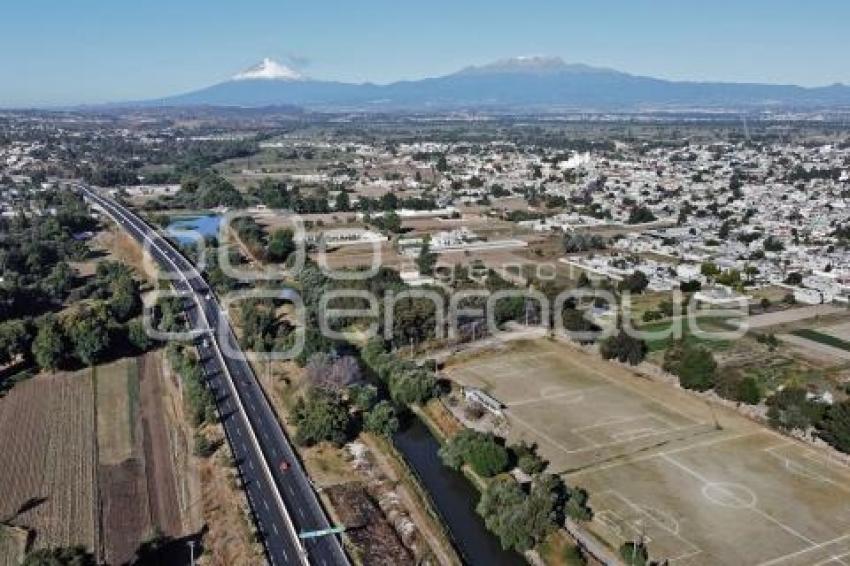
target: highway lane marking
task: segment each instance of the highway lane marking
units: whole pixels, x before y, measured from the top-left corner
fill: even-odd
[[[159,247],[162,244],[168,245],[167,241],[162,239],[156,232],[146,226],[144,231],[137,229],[135,230],[139,235],[153,247],[153,249],[149,250],[157,260],[171,256],[177,259],[177,257],[172,249],[167,250],[164,255]],[[100,198],[89,190],[84,189],[86,193],[96,201],[109,210],[114,214],[123,215],[133,213],[122,211],[117,205]],[[178,289],[191,286],[184,280],[178,280],[171,283]],[[176,266],[172,261],[172,266],[176,275],[181,275],[185,280],[184,268]],[[195,268],[189,264],[189,268],[194,272],[195,276],[199,278],[200,276]],[[298,508],[299,512],[303,518],[304,514],[303,509]],[[256,408],[253,403],[249,403],[253,411]],[[249,460],[249,465],[253,470],[253,461]],[[285,506],[283,507],[285,519],[287,517]],[[246,453],[248,452],[243,442],[242,446]],[[257,522],[260,527],[263,526],[257,517]],[[214,353],[219,354],[218,349],[215,349]],[[228,329],[231,335],[232,335],[232,329]],[[241,429],[237,429],[240,435],[241,435]],[[290,529],[292,526],[290,520],[289,522]],[[225,365],[224,370],[227,371],[227,366]],[[195,301],[198,301],[197,297],[195,297]],[[253,432],[250,428],[248,432]],[[179,259],[185,259],[180,256]],[[266,471],[268,472],[268,467],[266,467]],[[250,489],[248,492],[250,498]],[[283,554],[286,555],[285,549]],[[103,203],[99,203],[102,199]],[[248,424],[250,427],[250,420]],[[137,218],[132,221],[138,220]]]

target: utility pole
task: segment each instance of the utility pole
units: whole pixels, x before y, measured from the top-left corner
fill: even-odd
[[[721,424],[720,424],[713,406],[710,401],[706,400],[706,403],[709,408],[716,430],[722,430],[722,428]]]

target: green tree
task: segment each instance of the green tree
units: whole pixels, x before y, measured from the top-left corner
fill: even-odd
[[[735,393],[735,400],[745,404],[756,405],[761,401],[761,392],[757,380],[752,376],[746,376],[737,383]]]
[[[496,441],[495,437],[491,434],[478,432],[471,429],[464,429],[453,437],[439,451],[444,463],[450,467],[458,469],[466,462],[479,475],[486,477],[491,477],[506,470],[509,464],[509,455],[507,449]]]
[[[710,279],[717,276],[720,272],[719,267],[715,263],[709,262],[703,262],[700,269],[702,275]]]
[[[94,557],[85,547],[81,546],[41,549],[27,553],[21,566],[95,566],[96,562]]]
[[[565,514],[572,519],[576,521],[588,521],[592,519],[593,515],[592,509],[588,505],[589,495],[586,489],[574,487],[567,489],[568,496],[565,508]]]
[[[127,332],[128,340],[133,347],[142,352],[147,351],[154,343],[153,339],[148,335],[141,321],[139,320],[131,320],[127,326]]]
[[[287,259],[296,248],[292,231],[285,229],[278,229],[271,236],[267,249],[266,256],[268,260],[278,263],[284,263]]]
[[[529,535],[520,515],[525,502],[526,496],[521,487],[511,478],[498,478],[487,487],[483,493],[476,508],[478,514],[482,516],[488,529],[499,537],[501,545],[504,549],[514,549],[523,551],[532,547],[533,541]]]
[[[22,320],[11,320],[0,323],[0,366],[8,364],[13,361],[19,356],[25,356],[29,354],[33,338],[27,324]]]
[[[367,412],[376,404],[378,395],[377,389],[374,385],[366,384],[355,384],[348,387],[350,401],[357,409],[363,412]]]
[[[805,430],[817,425],[822,421],[825,409],[823,405],[808,398],[806,388],[791,385],[778,391],[767,400],[768,410],[767,415],[771,425],[784,431]]]
[[[69,326],[68,333],[71,342],[74,355],[80,362],[87,366],[92,366],[100,360],[110,343],[109,330],[106,322],[103,318],[92,313],[78,315]]]
[[[442,172],[446,172],[449,168],[446,157],[445,155],[440,155],[436,163],[435,167],[437,171]]]
[[[647,287],[649,283],[648,277],[641,270],[636,270],[632,273],[624,277],[619,286],[620,290],[627,290],[633,293],[642,293]]]
[[[54,317],[49,316],[44,318],[39,322],[36,335],[32,345],[32,351],[36,364],[43,370],[55,371],[63,360],[66,353],[65,339],[60,326]]]
[[[423,242],[418,258],[417,256],[417,266],[421,275],[432,275],[437,261],[437,255],[430,250],[430,242],[427,236]]]
[[[551,475],[539,475],[534,477],[528,494],[510,477],[498,478],[489,484],[483,493],[476,510],[483,518],[488,529],[499,537],[502,548],[523,552],[534,547],[544,540],[562,522],[565,493],[565,486],[559,477]]]
[[[652,222],[656,220],[655,216],[646,206],[635,206],[630,212],[627,222],[629,224],[636,224]]]
[[[685,341],[679,341],[670,345],[665,352],[663,365],[664,369],[678,376],[681,387],[700,391],[704,391],[712,388],[715,383],[715,374],[717,365],[711,352],[704,347],[692,345]]]
[[[349,211],[351,207],[350,200],[349,196],[347,192],[343,190],[338,193],[335,199],[335,203],[334,210],[342,212]]]
[[[609,337],[600,342],[599,347],[600,355],[605,359],[616,359],[622,363],[628,363],[631,365],[636,365],[643,361],[647,351],[646,343],[642,340],[631,336],[621,329],[618,334]]]
[[[62,261],[55,265],[48,276],[44,279],[43,284],[45,290],[56,298],[61,299],[65,298],[68,292],[74,284],[75,278],[74,271],[67,262]]]
[[[627,541],[622,544],[620,548],[620,555],[624,561],[629,566],[646,566],[649,562],[649,556],[646,546],[643,542],[635,541]]]
[[[375,434],[390,437],[399,430],[399,421],[395,409],[392,404],[387,401],[381,401],[369,410],[364,417],[364,429]]]
[[[136,313],[141,305],[141,301],[139,295],[138,285],[134,279],[128,274],[122,274],[114,279],[110,285],[111,297],[109,300],[109,307],[112,314],[118,322],[125,322]]]
[[[517,466],[526,474],[531,475],[539,473],[543,471],[547,465],[547,462],[537,454],[537,449],[536,445],[530,444],[524,441],[518,444],[510,447],[517,461]]]
[[[401,230],[402,223],[401,219],[397,213],[391,210],[386,213],[382,219],[381,225],[383,229],[393,233],[399,233]]]
[[[845,453],[850,453],[850,400],[846,399],[838,403],[835,403],[826,410],[824,417],[821,422],[817,425],[819,429],[819,436],[835,448]]]
[[[325,440],[341,446],[346,440],[350,422],[348,407],[340,395],[335,392],[312,387],[305,397],[299,398],[295,405],[294,418],[297,429],[295,438],[299,444],[309,446]]]

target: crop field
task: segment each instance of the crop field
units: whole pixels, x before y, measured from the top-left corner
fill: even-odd
[[[850,342],[835,336],[835,335],[812,329],[800,329],[792,332],[792,334],[832,347],[848,351],[850,351]]]
[[[108,563],[123,563],[131,559],[139,543],[151,530],[148,486],[146,480],[146,464],[138,432],[139,400],[139,376],[136,358],[128,358],[95,368],[96,384],[98,459],[98,474],[102,519],[104,526],[103,547]]]
[[[0,402],[0,515],[9,523],[35,531],[34,548],[81,544],[93,550],[99,547],[96,478],[95,416],[91,372],[83,371],[73,374],[43,375],[18,384]]]
[[[132,457],[137,397],[130,393],[138,387],[137,370],[135,360],[122,360],[96,369],[97,430],[99,463],[103,465],[114,465]]]
[[[843,341],[850,342],[850,322],[844,322],[828,326],[817,329],[822,333],[827,334]]]
[[[594,517],[587,528],[615,550],[622,542],[644,536],[651,558],[679,565],[748,564],[767,566],[837,565],[850,563],[850,470],[826,453],[780,435],[722,407],[714,407],[687,392],[638,376],[629,370],[555,341],[517,342],[446,365],[446,374],[457,383],[485,389],[503,403],[511,442],[523,439],[538,444],[540,453],[550,461],[549,472],[562,474],[567,483],[587,488]]]

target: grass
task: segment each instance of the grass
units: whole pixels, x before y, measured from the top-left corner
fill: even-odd
[[[548,536],[540,545],[537,549],[544,563],[548,566],[585,566],[587,563],[577,546],[571,541],[564,531],[559,529]]]
[[[669,330],[673,324],[682,323],[682,339],[687,343],[691,345],[702,345],[712,350],[721,350],[729,348],[731,344],[728,340],[718,340],[710,339],[695,335],[686,320],[678,320],[674,321],[662,321],[641,325],[638,329],[642,331],[651,332],[660,332]],[[646,341],[649,352],[656,352],[665,350],[672,342],[674,338],[671,334],[663,337],[650,339]],[[716,319],[712,319],[709,321],[699,321],[701,330],[705,331],[713,329],[720,330],[721,323]]]
[[[811,329],[799,329],[791,332],[791,334],[829,346],[847,351],[850,351],[850,342],[831,335],[827,334]]]
[[[130,434],[131,440],[135,443],[136,433],[134,424],[138,413],[140,392],[138,360],[136,358],[128,359],[126,366],[127,370],[127,384],[128,410]]]
[[[131,457],[133,452],[132,409],[129,360],[120,360],[94,369],[96,388],[98,453],[100,463],[106,465],[119,463]],[[138,383],[136,378],[136,389]]]

